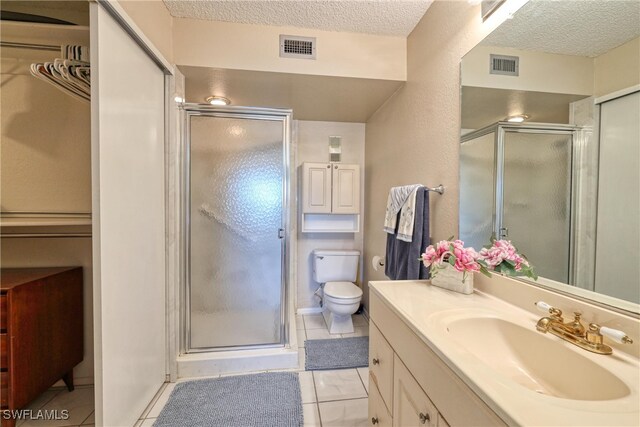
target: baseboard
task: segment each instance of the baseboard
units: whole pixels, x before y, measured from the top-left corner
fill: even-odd
[[[322,313],[323,309],[322,307],[310,307],[308,308],[299,308],[296,310],[296,314],[303,315],[318,314]]]

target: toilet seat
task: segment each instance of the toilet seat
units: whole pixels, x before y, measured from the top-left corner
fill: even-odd
[[[337,304],[348,304],[359,303],[364,292],[356,285],[350,282],[327,282],[324,287],[324,296],[328,299]]]

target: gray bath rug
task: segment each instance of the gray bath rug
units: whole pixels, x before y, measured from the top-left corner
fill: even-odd
[[[355,368],[368,366],[368,358],[369,336],[360,337],[333,339],[309,340],[305,341],[305,352],[306,354],[305,367],[306,371],[315,370],[325,370]]]
[[[302,402],[298,374],[289,372],[278,372],[233,376],[178,383],[172,392],[167,403],[154,423],[153,427],[236,427],[267,426],[299,427],[303,425]]]

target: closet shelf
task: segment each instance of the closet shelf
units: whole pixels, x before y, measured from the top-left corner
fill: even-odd
[[[92,222],[91,218],[91,214],[13,214],[0,214],[0,227],[52,227],[75,226],[91,226]]]

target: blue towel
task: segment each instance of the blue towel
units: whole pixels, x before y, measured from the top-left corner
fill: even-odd
[[[419,259],[426,247],[430,244],[429,229],[429,197],[427,188],[421,188],[417,190],[415,218],[412,242],[407,242],[397,239],[397,228],[395,234],[387,234],[385,273],[391,280],[406,280],[429,279],[429,271]]]

